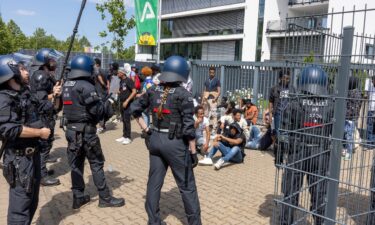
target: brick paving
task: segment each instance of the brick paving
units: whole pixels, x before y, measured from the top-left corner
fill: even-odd
[[[105,172],[108,183],[115,196],[126,198],[126,207],[98,209],[98,197],[87,161],[85,168],[86,191],[90,194],[92,201],[78,211],[71,208],[72,200],[70,175],[66,155],[66,142],[64,134],[58,127],[52,155],[60,159],[56,164],[49,164],[49,168],[55,170],[55,176],[61,180],[61,185],[54,187],[41,187],[39,206],[32,224],[43,225],[55,225],[59,224],[70,225],[104,224],[115,225],[119,224],[134,225],[147,225],[147,217],[144,207],[148,168],[148,153],[143,141],[140,137],[138,126],[133,122],[133,143],[125,146],[114,141],[121,136],[122,124],[110,124],[108,131],[100,135],[102,146],[106,159]],[[198,166],[195,170],[196,179],[201,206],[203,224],[216,225],[222,225],[238,224],[245,225],[270,224],[274,204],[272,200],[274,191],[275,171],[273,164],[273,156],[267,152],[245,150],[247,155],[243,164],[231,165],[217,171],[210,167]],[[169,225],[187,224],[181,199],[172,174],[168,171],[162,191],[160,203],[162,219]],[[6,224],[6,220],[8,201],[8,187],[3,176],[0,176],[0,224]]]

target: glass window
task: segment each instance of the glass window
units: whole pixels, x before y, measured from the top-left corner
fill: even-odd
[[[234,60],[237,61],[241,61],[242,59],[242,40],[237,40],[235,43],[235,56]]]
[[[171,20],[165,20],[161,22],[161,38],[170,38],[172,37],[173,25],[173,21]]]
[[[172,44],[161,44],[160,54],[160,58],[161,60],[165,60],[170,56],[173,54],[172,49]]]
[[[138,45],[138,54],[154,54],[155,52],[155,48],[154,46],[150,46]]]
[[[366,58],[371,59],[375,59],[374,50],[375,46],[370,44],[366,44],[366,50],[365,48]]]

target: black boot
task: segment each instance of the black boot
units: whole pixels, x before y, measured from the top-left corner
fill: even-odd
[[[120,207],[125,205],[125,200],[122,198],[116,198],[112,196],[105,198],[99,197],[99,207],[103,208],[106,207]]]
[[[59,185],[60,183],[59,179],[54,178],[47,176],[41,179],[41,185],[46,186],[52,186]]]
[[[90,197],[91,196],[87,195],[82,196],[84,197],[78,198],[73,197],[73,204],[72,208],[74,209],[78,209],[84,205],[90,202]]]

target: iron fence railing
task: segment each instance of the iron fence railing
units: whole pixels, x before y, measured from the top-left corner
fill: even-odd
[[[289,0],[288,4],[289,6],[298,5],[307,5],[319,3],[327,3],[330,1],[328,0]]]

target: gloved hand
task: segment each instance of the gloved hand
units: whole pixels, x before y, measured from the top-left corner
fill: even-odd
[[[145,139],[145,143],[148,150],[150,146],[150,139],[152,132],[149,128],[147,131],[143,130],[142,133],[142,135]]]
[[[192,168],[195,168],[198,164],[198,160],[197,153],[193,153],[195,154],[190,154],[192,163]]]

